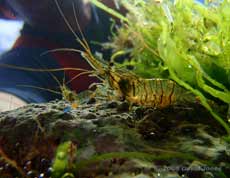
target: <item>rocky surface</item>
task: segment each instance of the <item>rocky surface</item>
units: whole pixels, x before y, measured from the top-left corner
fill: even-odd
[[[61,177],[71,177],[90,178],[99,177],[124,178],[129,177],[140,178],[157,177],[168,178],[187,177],[191,178],[198,177],[206,178],[219,177],[227,177],[230,173],[230,144],[225,141],[222,137],[225,133],[219,125],[199,104],[183,107],[179,106],[175,106],[160,110],[135,106],[130,107],[128,103],[115,101],[97,101],[92,99],[75,109],[71,108],[69,104],[64,101],[55,101],[43,104],[32,104],[12,111],[0,113],[0,177],[8,178],[19,177]],[[67,144],[68,149],[61,151],[56,151],[62,143]],[[66,164],[63,169],[54,166],[59,161]],[[66,157],[68,161],[64,161]]]

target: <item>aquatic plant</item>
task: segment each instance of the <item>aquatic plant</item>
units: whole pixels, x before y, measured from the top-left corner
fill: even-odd
[[[68,141],[63,143],[58,146],[56,154],[53,165],[53,170],[52,177],[56,178],[63,177],[61,178],[68,177],[74,177],[71,172],[72,172],[73,167],[73,163],[75,159],[76,154],[76,150],[77,148],[75,144],[70,141]]]
[[[96,164],[103,163],[103,161],[115,159],[121,159],[138,160],[142,161],[141,160],[151,163],[154,161],[159,160],[167,160],[171,158],[175,158],[183,160],[198,160],[206,164],[210,164],[209,162],[200,160],[196,157],[191,154],[177,152],[157,149],[156,154],[152,153],[140,152],[113,152],[101,154],[97,154],[93,155],[87,159],[81,160],[77,160],[76,156],[78,155],[79,150],[75,149],[70,150],[70,148],[73,148],[73,144],[71,141],[67,141],[62,143],[58,146],[55,158],[53,163],[52,170],[53,170],[52,177],[57,178],[61,177],[62,178],[69,178],[76,177],[77,174],[81,171],[92,165]],[[76,148],[75,145],[74,148]],[[109,163],[104,163],[107,164]]]
[[[129,11],[125,17],[120,18],[123,22],[122,26],[118,29],[117,35],[113,37],[113,41],[110,45],[114,50],[115,53],[129,53],[131,59],[126,61],[121,65],[126,66],[132,65],[134,67],[133,71],[142,77],[149,78],[168,78],[173,80],[196,95],[200,102],[225,129],[230,136],[230,130],[229,123],[211,106],[210,101],[219,100],[225,105],[230,105],[230,12],[230,1],[226,0],[222,1],[207,1],[203,4],[192,0],[178,0],[172,1],[168,0],[160,1],[150,0],[146,1],[140,0],[121,0],[122,4]],[[101,8],[100,2],[91,1]],[[112,14],[119,18],[120,16],[113,12]],[[103,7],[109,14],[111,9],[107,10]]]

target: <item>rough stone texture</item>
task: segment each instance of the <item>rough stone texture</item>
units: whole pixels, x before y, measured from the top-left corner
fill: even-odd
[[[183,107],[171,107],[160,110],[149,108],[144,108],[135,106],[129,107],[127,103],[115,101],[86,102],[75,109],[67,109],[71,106],[64,101],[53,101],[53,102],[42,104],[32,104],[12,111],[0,113],[0,142],[1,156],[6,158],[0,160],[0,177],[8,178],[20,176],[20,169],[23,176],[32,177],[50,177],[52,169],[51,166],[58,145],[66,141],[70,141],[76,148],[77,156],[73,156],[72,163],[76,165],[85,160],[89,160],[94,156],[114,152],[126,152],[133,153],[133,157],[129,156],[122,157],[116,156],[112,158],[93,162],[84,166],[77,170],[71,169],[75,177],[99,177],[124,178],[133,177],[137,178],[160,177],[168,178],[187,177],[219,177],[221,174],[230,175],[230,144],[223,140],[224,131],[216,122],[200,105],[196,105]],[[156,161],[152,158],[148,159],[147,156],[139,157],[137,152],[144,153],[155,156]],[[6,159],[17,162],[18,170],[10,163]]]

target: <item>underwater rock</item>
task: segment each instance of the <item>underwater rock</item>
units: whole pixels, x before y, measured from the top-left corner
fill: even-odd
[[[230,156],[229,152],[230,148],[230,144],[222,139],[223,133],[222,128],[217,125],[212,117],[201,107],[178,108],[174,107],[159,110],[134,106],[129,106],[127,102],[111,101],[112,102],[102,101],[89,104],[87,103],[81,105],[75,109],[65,110],[66,107],[71,107],[66,101],[54,101],[53,102],[42,104],[31,104],[15,110],[6,112],[0,113],[0,177],[15,177],[19,176],[36,177],[50,177],[50,175],[67,175],[70,177],[100,177],[123,178],[136,177],[134,178],[163,177],[167,178],[174,177],[218,177],[223,174],[228,175],[230,170],[229,165]],[[53,174],[57,160],[66,165],[59,173]],[[66,142],[70,143],[68,149],[58,152],[59,146]]]

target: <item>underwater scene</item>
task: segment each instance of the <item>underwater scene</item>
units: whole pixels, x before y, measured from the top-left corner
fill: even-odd
[[[224,0],[64,0],[1,0],[0,6],[0,178],[230,178],[230,0]]]

